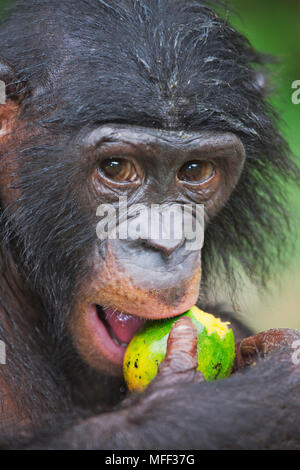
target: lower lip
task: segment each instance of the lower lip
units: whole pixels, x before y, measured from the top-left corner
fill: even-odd
[[[97,306],[94,304],[90,304],[87,308],[88,322],[88,326],[90,329],[91,336],[91,340],[94,345],[108,361],[114,364],[119,366],[123,364],[123,359],[126,349],[127,345],[119,345],[113,340],[108,331],[103,321],[99,318],[97,310]]]

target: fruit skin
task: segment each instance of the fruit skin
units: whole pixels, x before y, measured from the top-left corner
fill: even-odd
[[[235,345],[233,331],[227,326],[229,322],[222,322],[212,315],[202,311],[195,306],[183,314],[174,318],[160,321],[153,321],[147,322],[143,328],[132,339],[127,348],[124,358],[123,367],[124,377],[128,387],[131,392],[142,392],[157,374],[158,367],[163,360],[166,354],[168,336],[172,326],[179,318],[186,316],[190,318],[196,327],[198,332],[198,366],[197,370],[201,371],[205,379],[209,381],[224,378],[229,376],[231,372],[235,355]]]

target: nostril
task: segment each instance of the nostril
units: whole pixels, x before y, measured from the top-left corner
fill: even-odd
[[[143,245],[156,251],[160,252],[164,255],[169,257],[171,254],[183,245],[185,240],[184,238],[180,239],[153,239],[149,238],[151,239],[145,239],[142,241]]]

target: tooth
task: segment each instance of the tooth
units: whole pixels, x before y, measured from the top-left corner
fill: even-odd
[[[128,345],[129,344],[120,341],[113,335],[111,335],[112,338],[116,345],[117,344],[119,346],[125,347],[125,349]]]

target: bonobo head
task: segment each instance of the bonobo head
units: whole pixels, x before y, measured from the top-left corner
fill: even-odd
[[[264,101],[263,82],[251,66],[264,63],[244,39],[202,2],[175,0],[120,0],[60,1],[20,3],[0,28],[0,39],[4,56],[0,68],[0,79],[6,83],[7,101],[0,108],[1,195],[3,239],[2,253],[18,268],[10,273],[31,294],[39,319],[61,340],[68,335],[80,356],[87,364],[100,371],[119,374],[126,346],[137,329],[148,319],[159,319],[179,315],[197,302],[202,272],[205,282],[212,270],[230,269],[230,258],[237,258],[254,278],[267,272],[267,252],[261,264],[258,255],[265,245],[265,234],[275,237],[276,216],[280,216],[280,184],[274,173],[289,176],[295,171],[286,154],[286,147],[273,124],[271,112]],[[187,205],[204,204],[206,235],[202,257],[199,250],[188,250],[186,236],[176,240],[148,235],[135,239],[99,240],[96,233],[98,206],[104,203],[115,206],[123,196],[127,196],[129,217],[132,204]]]

